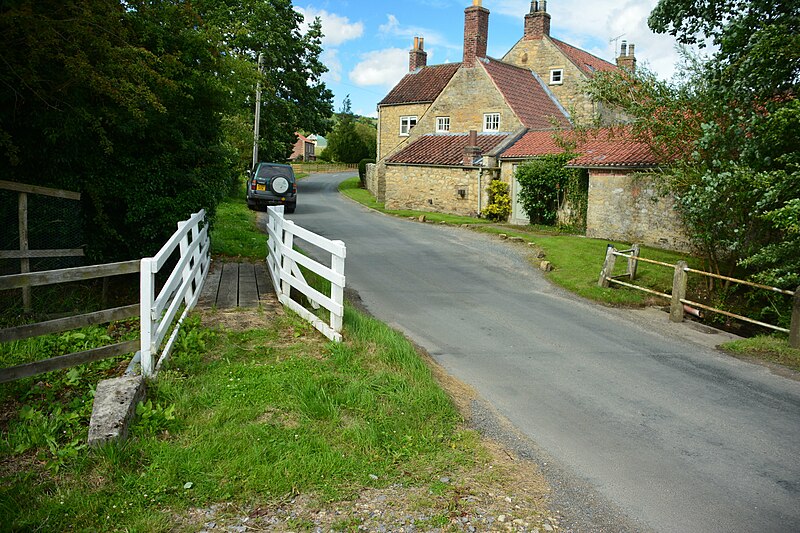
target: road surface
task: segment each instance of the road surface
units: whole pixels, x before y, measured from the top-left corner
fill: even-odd
[[[800,531],[800,382],[774,375],[766,368],[732,358],[671,333],[664,313],[662,327],[650,327],[629,319],[630,313],[586,303],[552,286],[525,261],[523,247],[458,228],[419,223],[375,213],[339,195],[336,185],[347,175],[314,175],[301,182],[297,213],[288,217],[307,229],[347,243],[346,275],[348,287],[357,291],[369,311],[425,348],[449,373],[469,385],[528,438],[556,465],[552,467],[583,487],[566,504],[565,514],[576,513],[574,530],[622,530],[675,532]]]

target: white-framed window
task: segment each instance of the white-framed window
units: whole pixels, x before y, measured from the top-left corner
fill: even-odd
[[[437,117],[437,121],[436,130],[438,132],[450,132],[450,116],[444,117]]]
[[[484,124],[483,131],[500,131],[500,113],[485,113],[484,116]]]
[[[550,84],[563,84],[563,69],[550,69]]]
[[[410,130],[416,125],[418,117],[416,116],[400,116],[400,136],[407,136],[410,134]]]

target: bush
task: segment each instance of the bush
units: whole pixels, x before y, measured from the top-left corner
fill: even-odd
[[[582,195],[581,187],[576,186],[580,181],[580,170],[563,168],[566,162],[573,158],[574,154],[565,153],[556,155],[549,155],[538,157],[519,166],[516,172],[516,177],[520,185],[519,199],[532,224],[555,225],[560,199],[570,184],[576,184],[568,188],[575,189],[575,194]],[[583,211],[583,205],[578,204],[577,208]]]
[[[490,220],[499,222],[506,221],[510,215],[512,210],[508,184],[499,180],[492,180],[489,184],[487,190],[489,194],[489,205],[483,210],[482,215]]]
[[[377,161],[374,159],[366,158],[361,160],[358,164],[358,170],[360,182],[363,188],[366,184],[366,172],[368,164],[373,164]]]

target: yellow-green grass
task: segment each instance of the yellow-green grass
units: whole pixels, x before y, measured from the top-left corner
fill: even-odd
[[[263,260],[267,252],[266,244],[267,236],[257,228],[256,213],[248,208],[245,199],[244,190],[245,182],[241,181],[235,193],[218,205],[215,218],[211,230],[211,255],[231,257],[239,260],[243,259],[252,260]]]
[[[796,371],[800,371],[800,349],[790,347],[788,340],[785,336],[779,336],[757,336],[752,338],[739,340],[724,344],[720,347],[725,350],[741,356],[750,357],[755,357],[760,360],[778,364],[792,369]]]

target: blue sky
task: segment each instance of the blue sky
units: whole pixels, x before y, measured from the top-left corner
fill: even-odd
[[[323,79],[335,95],[334,107],[338,111],[346,95],[351,95],[353,113],[377,117],[376,105],[408,70],[408,54],[415,36],[424,37],[429,64],[461,61],[462,53],[464,9],[472,4],[472,0],[407,0],[395,1],[365,0],[295,0],[295,8],[309,20],[320,16],[325,34],[323,60],[329,70]],[[547,10],[551,15],[551,35],[612,62],[616,56],[615,47],[623,39],[636,45],[636,55],[640,65],[644,63],[665,79],[672,77],[678,57],[673,37],[654,34],[648,29],[646,19],[658,0],[549,0]],[[499,59],[522,37],[524,16],[530,9],[530,0],[483,0],[482,5],[490,10],[488,55]]]

